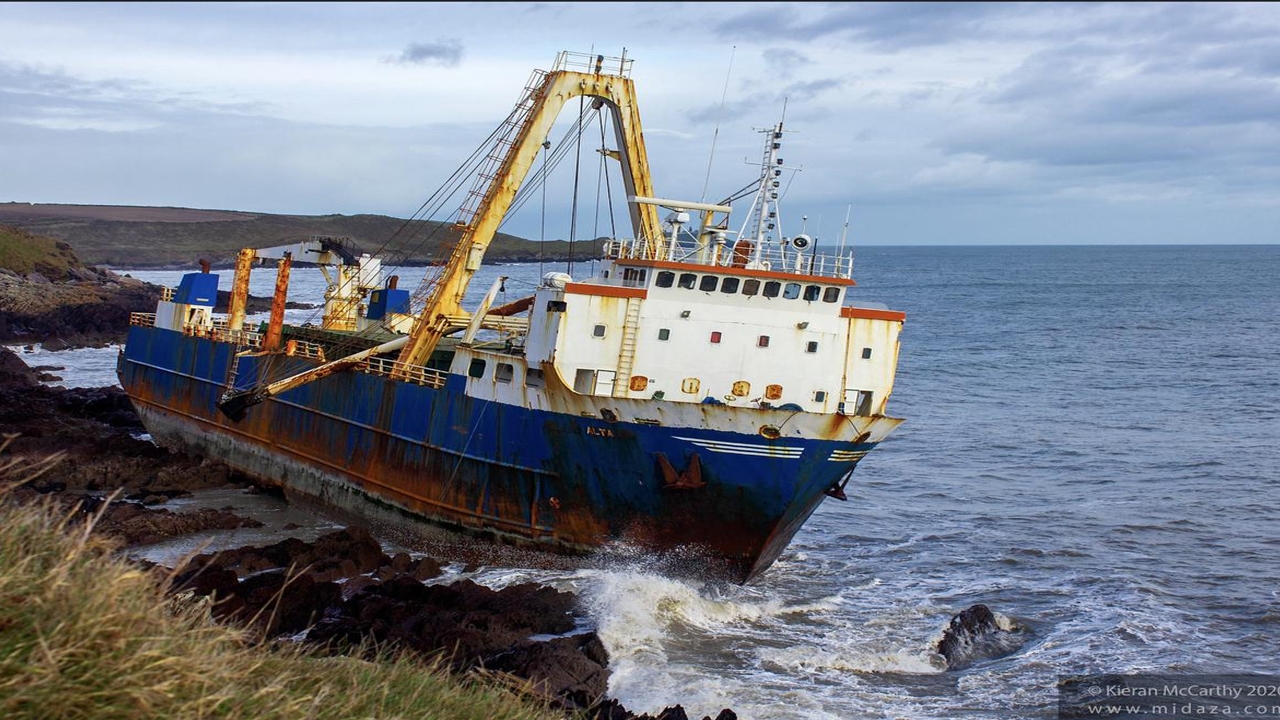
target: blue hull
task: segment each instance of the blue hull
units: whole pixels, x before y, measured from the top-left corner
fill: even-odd
[[[158,443],[215,457],[250,476],[332,505],[354,507],[351,497],[392,508],[411,522],[424,522],[560,552],[591,553],[615,543],[691,558],[697,572],[745,583],[770,566],[826,495],[875,444],[787,437],[768,441],[759,435],[621,421],[534,409],[468,396],[465,376],[451,375],[440,389],[359,371],[340,372],[284,393],[250,409],[239,423],[226,418],[217,407],[231,377],[237,346],[155,327],[133,326],[119,362],[119,380]],[[240,386],[257,374],[262,357],[243,357],[236,368]],[[309,369],[316,361],[273,356],[273,370]],[[672,470],[690,486],[672,483]]]

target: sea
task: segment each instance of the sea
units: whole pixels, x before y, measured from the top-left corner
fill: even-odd
[[[584,625],[598,632],[611,657],[610,694],[632,711],[655,713],[678,702],[695,719],[730,707],[744,720],[1055,718],[1060,679],[1101,674],[1280,674],[1280,245],[867,247],[858,249],[853,297],[905,311],[899,371],[888,409],[906,423],[858,465],[844,502],[826,500],[772,569],[747,586],[707,584],[657,575],[638,557],[612,566],[548,570],[511,565],[451,566],[451,575],[498,587],[529,580],[578,594]],[[948,668],[934,648],[953,615],[978,603],[992,609],[1016,639],[1013,650]],[[337,527],[334,520],[260,496],[235,498],[187,499],[290,520],[200,541],[236,545],[275,541],[271,533],[318,534]],[[90,387],[113,384],[117,347],[56,352],[18,348],[30,364],[60,366],[61,385]],[[472,285],[471,304],[500,277],[507,277],[499,302],[525,296],[545,271],[588,275],[590,266],[485,265]],[[159,561],[192,550],[189,538],[140,550]],[[174,286],[182,273],[117,269],[140,279]],[[269,297],[273,273],[259,271],[251,292]],[[399,286],[410,287],[423,270],[408,270]],[[305,292],[304,269],[294,268],[295,288]],[[315,269],[314,300],[318,303],[324,280]],[[290,310],[294,322],[318,311]]]

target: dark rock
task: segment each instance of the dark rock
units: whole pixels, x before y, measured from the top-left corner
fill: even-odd
[[[1009,629],[1002,627],[994,613],[984,604],[976,604],[955,615],[934,648],[945,660],[949,670],[961,669],[979,660],[1005,655],[1019,648],[1023,641],[1023,629],[1016,626]]]
[[[200,556],[189,561],[189,568],[196,569],[207,564],[216,563],[233,570],[243,577],[271,569],[289,569],[312,576],[313,580],[324,582],[335,581],[371,572],[391,561],[382,550],[380,543],[363,528],[351,527],[328,534],[309,544],[296,538],[290,538],[268,546],[238,548]]]
[[[509,673],[528,679],[539,692],[571,709],[586,709],[599,701],[606,691],[608,682],[607,653],[599,639],[594,633],[579,635],[520,645],[497,655],[485,663],[485,668]]]
[[[335,582],[318,582],[308,575],[289,574],[285,571],[279,570],[262,573],[240,582],[234,594],[242,603],[215,603],[215,614],[221,617],[237,620],[258,628],[268,637],[297,633],[308,628],[320,618],[330,606],[340,602],[341,590]]]
[[[242,517],[226,511],[207,508],[181,513],[175,513],[166,509],[151,508],[137,503],[119,501],[108,504],[95,525],[98,531],[120,538],[127,544],[140,545],[152,543],[168,538],[216,529],[232,529],[248,527],[259,527],[263,524],[256,520]],[[93,513],[100,502],[88,497],[82,504],[85,513]]]
[[[0,385],[32,386],[37,384],[36,372],[31,368],[21,358],[8,348],[0,347]]]

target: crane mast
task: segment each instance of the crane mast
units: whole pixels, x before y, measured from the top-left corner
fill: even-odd
[[[633,81],[626,75],[630,61],[624,58],[608,60],[611,67],[616,60],[618,72],[604,71],[605,56],[596,56],[592,72],[582,72],[566,69],[574,54],[560,53],[554,69],[543,76],[541,82],[532,86],[509,120],[514,137],[500,141],[495,151],[498,169],[483,192],[473,215],[459,217],[461,236],[442,272],[433,279],[425,305],[415,319],[408,341],[398,356],[399,373],[407,372],[409,366],[424,365],[443,336],[456,328],[449,318],[464,314],[461,303],[468,285],[535,160],[555,120],[566,103],[576,97],[593,97],[613,114],[623,178],[629,198],[653,196],[652,187]],[[661,257],[664,240],[655,206],[631,202],[629,208],[635,236],[647,244],[652,257]]]

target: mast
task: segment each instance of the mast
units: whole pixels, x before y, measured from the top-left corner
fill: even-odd
[[[543,142],[565,103],[576,97],[593,97],[613,114],[623,178],[629,198],[654,196],[633,84],[627,75],[631,61],[625,58],[609,58],[610,71],[604,71],[605,56],[587,56],[563,52],[558,55],[554,69],[530,88],[507,121],[512,132],[501,139],[491,156],[498,168],[491,178],[478,177],[477,184],[489,179],[473,214],[463,213],[455,226],[462,233],[443,272],[434,278],[424,309],[416,317],[408,341],[398,357],[398,368],[425,364],[441,338],[453,329],[448,317],[466,314],[460,305],[471,278],[480,267],[484,255],[513,200],[542,147]],[[660,256],[663,240],[656,207],[631,201],[629,209],[636,238],[649,245],[650,256]],[[568,70],[569,63],[579,64],[585,57],[595,61],[589,72]]]
[[[783,133],[783,122],[779,122],[773,128],[759,131],[766,135],[758,187],[746,220],[739,234],[740,238],[750,243],[752,247],[751,266],[759,266],[765,251],[765,246],[771,239],[773,230],[780,225],[778,202],[781,175],[784,168],[783,161],[778,155],[780,150]],[[747,233],[748,225],[753,229]]]

